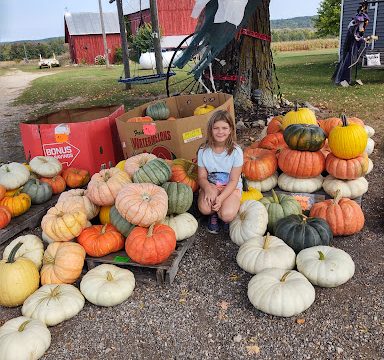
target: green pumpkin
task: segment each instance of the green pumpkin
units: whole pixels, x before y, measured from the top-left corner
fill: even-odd
[[[291,215],[281,219],[276,223],[275,230],[275,236],[281,239],[297,253],[306,248],[321,245],[328,245],[333,239],[333,234],[327,222],[321,218],[311,217],[307,217],[304,215]]]
[[[323,146],[326,139],[326,135],[323,129],[317,125],[299,124],[294,124],[289,126],[284,130],[283,135],[284,139],[290,149],[302,151],[309,151],[314,152],[320,150]]]
[[[31,198],[31,203],[34,204],[41,204],[51,199],[52,195],[52,187],[47,183],[39,181],[41,180],[35,179],[31,179],[27,181],[27,182],[23,187],[21,192],[28,194]]]
[[[148,106],[146,110],[146,115],[151,117],[152,119],[157,120],[166,120],[168,117],[169,119],[170,111],[168,107],[165,102],[158,102]]]
[[[181,214],[187,212],[190,208],[192,204],[193,200],[193,192],[190,186],[182,183],[172,182],[167,182],[161,186],[167,191],[168,199],[168,210],[167,215],[174,214]]]
[[[115,206],[112,206],[110,210],[110,221],[113,226],[125,237],[127,237],[135,226],[127,221],[126,219],[122,217],[118,211]]]
[[[170,167],[165,160],[157,158],[152,160],[147,163],[134,173],[133,178],[133,183],[151,183],[157,185],[162,185],[170,179],[172,173]]]
[[[277,221],[289,215],[293,214],[297,215],[302,213],[302,209],[301,206],[298,202],[293,196],[282,194],[277,195],[273,189],[272,192],[272,196],[263,198],[259,200],[266,207],[268,214],[268,231],[274,234],[274,227]]]

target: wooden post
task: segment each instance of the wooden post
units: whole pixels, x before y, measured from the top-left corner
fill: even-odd
[[[163,66],[161,49],[160,38],[159,24],[158,17],[157,0],[150,0],[150,12],[151,16],[152,32],[154,48],[157,74],[159,74],[163,73]]]
[[[122,47],[122,52],[123,62],[124,66],[125,78],[130,78],[130,70],[129,63],[128,50],[128,46],[126,30],[124,18],[123,14],[122,1],[123,0],[116,0],[117,8],[119,19],[120,31]],[[125,89],[127,90],[131,88],[131,86],[129,83],[125,83]]]
[[[108,50],[107,41],[104,24],[103,13],[102,7],[101,0],[98,0],[99,6],[100,20],[102,33],[104,49],[104,54],[106,62],[106,67],[109,68],[109,57]]]

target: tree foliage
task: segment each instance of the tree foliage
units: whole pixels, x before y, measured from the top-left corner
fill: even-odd
[[[339,32],[340,24],[341,4],[341,0],[323,0],[320,4],[318,11],[318,17],[314,21],[315,25],[318,35],[322,37],[331,36],[338,36]]]

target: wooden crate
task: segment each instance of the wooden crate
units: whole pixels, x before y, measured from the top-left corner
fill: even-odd
[[[178,271],[179,264],[187,250],[191,247],[195,239],[195,234],[192,237],[178,242],[175,250],[167,260],[161,264],[148,266],[136,263],[130,260],[124,250],[107,255],[99,258],[87,256],[86,259],[86,263],[89,270],[100,264],[111,264],[119,266],[125,266],[130,267],[130,269],[135,275],[136,280],[147,282],[152,279],[156,280],[158,284],[172,284]]]

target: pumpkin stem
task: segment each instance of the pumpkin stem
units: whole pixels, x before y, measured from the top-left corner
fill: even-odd
[[[280,280],[280,282],[285,282],[286,278],[287,278],[291,271],[286,271],[288,272],[284,273]]]
[[[18,332],[22,332],[26,329],[24,328],[33,320],[28,320],[24,321],[20,326],[19,325]]]
[[[342,125],[343,127],[348,125],[348,123],[347,118],[345,114],[342,114],[341,117]]]
[[[155,224],[154,222],[148,229],[147,236],[148,237],[152,237]]]
[[[145,201],[149,201],[151,198],[149,194],[145,193],[142,194],[142,199]]]
[[[56,287],[51,290],[51,298],[58,296],[60,292],[60,285],[57,285]]]
[[[323,252],[319,251],[318,250],[319,256],[319,260],[325,260],[325,256],[324,256]]]
[[[111,178],[111,174],[108,172],[106,172],[104,176],[104,182],[106,182]]]
[[[113,277],[110,271],[107,271],[107,278],[106,276],[107,281],[112,281],[113,279]]]
[[[54,264],[55,259],[51,256],[47,254],[44,254],[43,260],[43,264]]]
[[[275,191],[274,190],[273,188],[272,191],[272,196],[275,203],[279,204],[280,202],[278,197]]]
[[[304,223],[306,223],[308,217],[306,215],[302,214],[300,214]]]
[[[245,210],[243,213],[242,211],[239,215],[239,218],[243,221],[245,218],[246,214]]]
[[[297,112],[299,108],[298,101],[296,100],[294,104],[294,111]]]
[[[19,249],[23,244],[24,243],[20,242],[15,245],[15,246],[11,251],[9,255],[6,263],[14,263],[15,261],[15,256],[17,252]]]
[[[249,190],[248,186],[248,182],[247,181],[243,175],[241,175],[242,179],[242,183],[243,189],[244,192],[248,192]]]
[[[264,235],[264,242],[263,249],[267,249],[269,248],[270,238],[270,234],[269,231],[265,237]]]
[[[342,198],[342,195],[340,190],[339,187],[336,191],[333,201],[333,203],[337,205]]]
[[[107,222],[106,224],[104,224],[101,230],[101,234],[105,234],[106,232],[106,228],[108,224]]]

